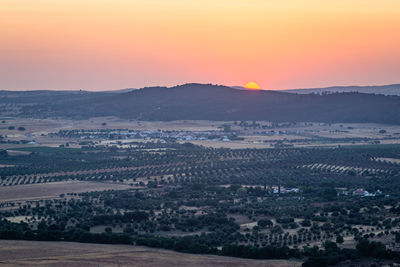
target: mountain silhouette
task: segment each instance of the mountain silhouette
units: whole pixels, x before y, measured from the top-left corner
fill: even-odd
[[[206,84],[186,84],[181,86],[169,87],[151,87],[117,93],[104,92],[66,91],[58,92],[50,91],[18,92],[0,91],[0,104],[12,103],[21,105],[20,110],[20,116],[61,117],[68,117],[78,119],[99,116],[115,116],[128,119],[157,120],[163,121],[174,120],[248,120],[291,121],[296,122],[303,121],[326,122],[350,122],[400,124],[400,97],[351,92],[324,94],[297,94],[277,91],[255,90],[239,90],[225,86]]]

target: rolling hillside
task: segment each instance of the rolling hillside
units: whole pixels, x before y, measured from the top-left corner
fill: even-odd
[[[123,118],[149,120],[253,120],[286,121],[344,122],[354,122],[400,124],[400,97],[369,94],[350,92],[319,95],[315,94],[296,94],[284,92],[270,91],[239,90],[224,86],[197,84],[188,84],[169,88],[165,87],[153,87],[119,93],[106,93],[70,92],[48,93],[48,91],[40,91],[21,93],[16,97],[12,97],[5,92],[0,92],[0,104],[2,108],[8,104],[20,105],[18,113],[22,116],[41,114],[41,117],[71,117],[77,119],[98,116],[115,116]]]

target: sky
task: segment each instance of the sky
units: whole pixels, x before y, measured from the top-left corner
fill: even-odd
[[[104,90],[163,85],[170,86],[192,82],[220,84],[231,86],[243,85],[252,80],[265,89],[287,89],[320,87],[342,85],[372,85],[400,83],[400,0],[187,0],[0,0],[0,89],[24,90],[37,89],[69,89]]]

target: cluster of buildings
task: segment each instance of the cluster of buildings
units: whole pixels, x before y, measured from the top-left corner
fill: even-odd
[[[281,187],[280,192],[280,193],[284,194],[285,193],[299,193],[300,189],[299,191],[299,188],[285,188]],[[274,189],[274,194],[275,194],[279,193],[279,189]]]
[[[223,141],[227,142],[231,141],[231,137],[236,135],[232,135],[228,136],[226,132],[218,131],[166,131],[158,130],[154,131],[148,130],[72,130],[70,131],[66,130],[62,130],[54,135],[65,137],[73,138],[77,138],[83,140],[99,139],[106,140],[115,140],[138,139],[143,139],[147,140],[154,139],[182,141],[204,140],[215,141]]]
[[[368,197],[373,197],[379,195],[383,194],[382,193],[380,190],[377,190],[373,193],[361,188],[353,190],[349,190],[346,188],[336,188],[338,196],[341,195],[349,196]]]

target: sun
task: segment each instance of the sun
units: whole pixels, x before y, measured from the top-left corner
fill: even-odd
[[[248,89],[257,90],[261,89],[260,88],[258,84],[254,82],[248,82],[244,87]]]

